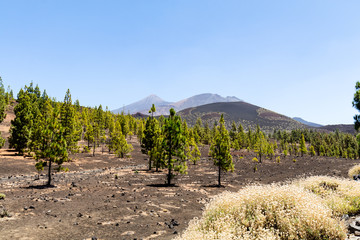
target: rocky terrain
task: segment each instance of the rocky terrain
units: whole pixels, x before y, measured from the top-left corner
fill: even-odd
[[[0,192],[6,195],[5,200],[0,200],[1,211],[5,211],[7,216],[0,218],[0,230],[2,239],[89,239],[93,238],[102,239],[171,239],[185,229],[189,221],[195,217],[200,217],[205,204],[213,196],[225,191],[236,191],[247,184],[256,183],[264,184],[283,181],[304,176],[315,175],[325,175],[346,177],[348,169],[359,161],[343,159],[299,157],[295,163],[292,158],[288,157],[279,163],[269,159],[258,165],[258,171],[254,172],[251,159],[255,156],[245,151],[233,152],[235,164],[235,171],[223,175],[224,188],[215,187],[217,180],[216,169],[207,156],[207,147],[202,148],[202,160],[196,165],[189,164],[188,175],[177,176],[174,180],[175,186],[168,187],[164,185],[165,179],[165,172],[146,171],[147,159],[140,152],[139,144],[133,140],[134,150],[131,159],[120,159],[111,154],[99,153],[94,157],[89,154],[80,154],[73,156],[73,161],[65,164],[71,170],[66,173],[53,173],[55,187],[45,188],[46,176],[42,174],[38,177],[34,165],[34,159],[16,156],[15,152],[5,149],[0,151]]]

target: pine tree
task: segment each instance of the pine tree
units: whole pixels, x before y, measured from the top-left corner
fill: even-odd
[[[356,92],[355,92],[352,104],[359,112],[360,110],[360,82],[356,82],[355,88],[356,90]],[[358,131],[360,127],[360,115],[356,115],[354,116],[355,124],[355,129]]]
[[[196,165],[197,161],[201,160],[200,159],[201,154],[197,145],[193,137],[191,137],[191,138],[187,140],[186,145],[186,155],[189,160],[195,165]]]
[[[29,95],[21,89],[18,95],[18,104],[15,106],[14,111],[15,115],[15,119],[11,121],[10,135],[9,140],[10,148],[14,148],[19,154],[23,154],[25,150],[28,146],[28,143],[30,139],[31,129],[33,125],[32,103]]]
[[[59,112],[55,111],[50,118],[46,119],[42,129],[40,141],[44,144],[44,147],[39,149],[35,151],[35,159],[38,161],[35,166],[39,170],[43,170],[45,165],[49,166],[48,167],[48,180],[47,185],[50,186],[51,184],[51,175],[52,163],[56,163],[58,166],[57,170],[67,170],[62,167],[62,163],[68,161],[68,156],[66,143],[66,139],[64,138],[65,132],[58,120],[59,116]]]
[[[175,115],[175,110],[171,107],[169,117],[165,120],[163,128],[163,134],[164,138],[163,145],[165,153],[167,157],[167,166],[168,170],[167,179],[167,184],[171,186],[171,180],[173,176],[172,172],[173,170],[183,174],[186,173],[187,167],[185,160],[185,152],[184,154],[185,146],[185,138],[183,134],[181,119],[180,117]]]
[[[73,152],[77,150],[77,143],[80,139],[79,138],[79,134],[76,130],[76,112],[74,107],[72,104],[71,94],[69,89],[68,89],[64,98],[64,101],[61,107],[61,124],[64,129],[64,131],[65,135],[64,135],[67,145],[68,151]]]
[[[111,137],[112,139],[112,145],[111,149],[113,149],[118,157],[123,158],[129,153],[133,151],[133,148],[131,144],[128,144],[126,140],[124,135],[122,134],[121,127],[121,126],[118,120],[115,125],[115,130]]]
[[[262,156],[266,154],[268,146],[268,143],[266,139],[265,138],[264,134],[259,129],[259,131],[255,133],[255,142],[253,146],[255,152],[258,154],[259,158],[259,162],[262,163]]]
[[[153,162],[157,173],[159,170],[159,168],[162,168],[166,167],[166,153],[164,149],[164,137],[162,133],[161,128],[157,127],[155,130],[154,137],[154,147],[150,150],[150,154],[153,158]]]
[[[153,160],[154,162],[154,154],[153,156],[154,151],[150,151],[154,148],[156,140],[156,131],[158,127],[159,129],[159,124],[157,120],[156,119],[152,117],[148,117],[148,118],[145,124],[145,128],[143,132],[143,136],[141,146],[141,150],[143,154],[147,154],[149,157],[149,170],[151,170],[152,166],[151,167]]]
[[[223,116],[222,114],[219,121],[220,125],[218,126],[217,127],[217,131],[212,144],[211,143],[209,155],[213,158],[214,164],[214,165],[218,167],[218,186],[221,186],[221,171],[232,171],[234,170],[234,166],[230,152],[230,138],[228,132],[225,127],[225,122]]]
[[[304,134],[301,134],[300,148],[301,156],[302,156],[308,152],[306,147],[305,142]]]
[[[6,97],[5,90],[2,80],[0,76],[0,123],[2,123],[6,116],[6,109],[8,104],[7,101]],[[8,101],[9,103],[9,100]]]
[[[94,141],[93,144],[94,145],[93,152],[93,156],[95,156],[95,151],[97,146],[100,141],[101,137],[105,134],[104,127],[104,116],[102,108],[102,105],[98,106],[100,107],[94,109],[93,114],[92,130],[93,136],[92,136]]]
[[[312,157],[316,155],[316,153],[314,148],[315,147],[311,145],[310,148],[310,154]]]

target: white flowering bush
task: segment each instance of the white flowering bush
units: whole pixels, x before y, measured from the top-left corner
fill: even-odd
[[[360,173],[360,165],[357,165],[353,166],[353,167],[349,169],[348,174],[348,175],[352,180],[354,175],[359,175]]]
[[[207,205],[205,210],[201,219],[195,219],[191,221],[187,230],[178,239],[284,239],[346,239],[346,229],[344,223],[339,220],[332,217],[332,210],[326,205],[321,197],[294,184],[283,185],[249,186],[236,193],[225,192],[216,197]]]
[[[309,190],[322,198],[324,202],[333,212],[334,217],[341,216],[344,214],[355,214],[360,213],[360,183],[352,180],[334,177],[322,176],[315,176],[304,179],[299,180],[294,182],[294,184],[307,190]]]

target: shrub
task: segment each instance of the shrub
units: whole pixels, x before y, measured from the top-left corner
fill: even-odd
[[[351,179],[353,179],[354,174],[355,175],[359,175],[360,173],[360,165],[357,165],[353,166],[350,170],[349,168],[348,175]]]
[[[0,194],[0,200],[1,200],[5,199],[6,195],[1,193]]]
[[[334,177],[322,176],[315,176],[305,179],[301,179],[294,182],[294,184],[312,192],[319,196],[323,199],[325,204],[333,211],[333,216],[341,216],[344,214],[351,214],[349,215],[360,213],[360,185],[358,182],[347,179],[343,179]]]
[[[225,192],[215,198],[207,205],[202,217],[200,220],[192,220],[187,230],[178,239],[346,239],[346,229],[344,223],[336,219],[332,218],[332,212],[330,208],[324,204],[322,199],[309,191],[294,185],[268,185],[266,186],[248,186],[236,193]]]
[[[83,149],[83,153],[89,153],[90,152],[90,148],[88,146],[84,146]]]

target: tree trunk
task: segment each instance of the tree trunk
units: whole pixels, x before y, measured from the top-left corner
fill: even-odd
[[[171,154],[169,154],[168,165],[168,175],[167,177],[168,183],[166,184],[170,185],[171,183]]]
[[[48,180],[47,185],[50,186],[51,184],[51,165],[52,161],[50,160],[49,159],[48,173]]]
[[[218,185],[220,188],[221,184],[221,166],[219,163],[218,172]]]
[[[93,152],[93,156],[95,156],[95,151],[96,145],[96,141],[94,140]]]
[[[148,162],[149,166],[149,171],[150,171],[152,167],[152,162],[151,164],[152,160],[152,153],[150,153],[149,158],[149,164]]]

